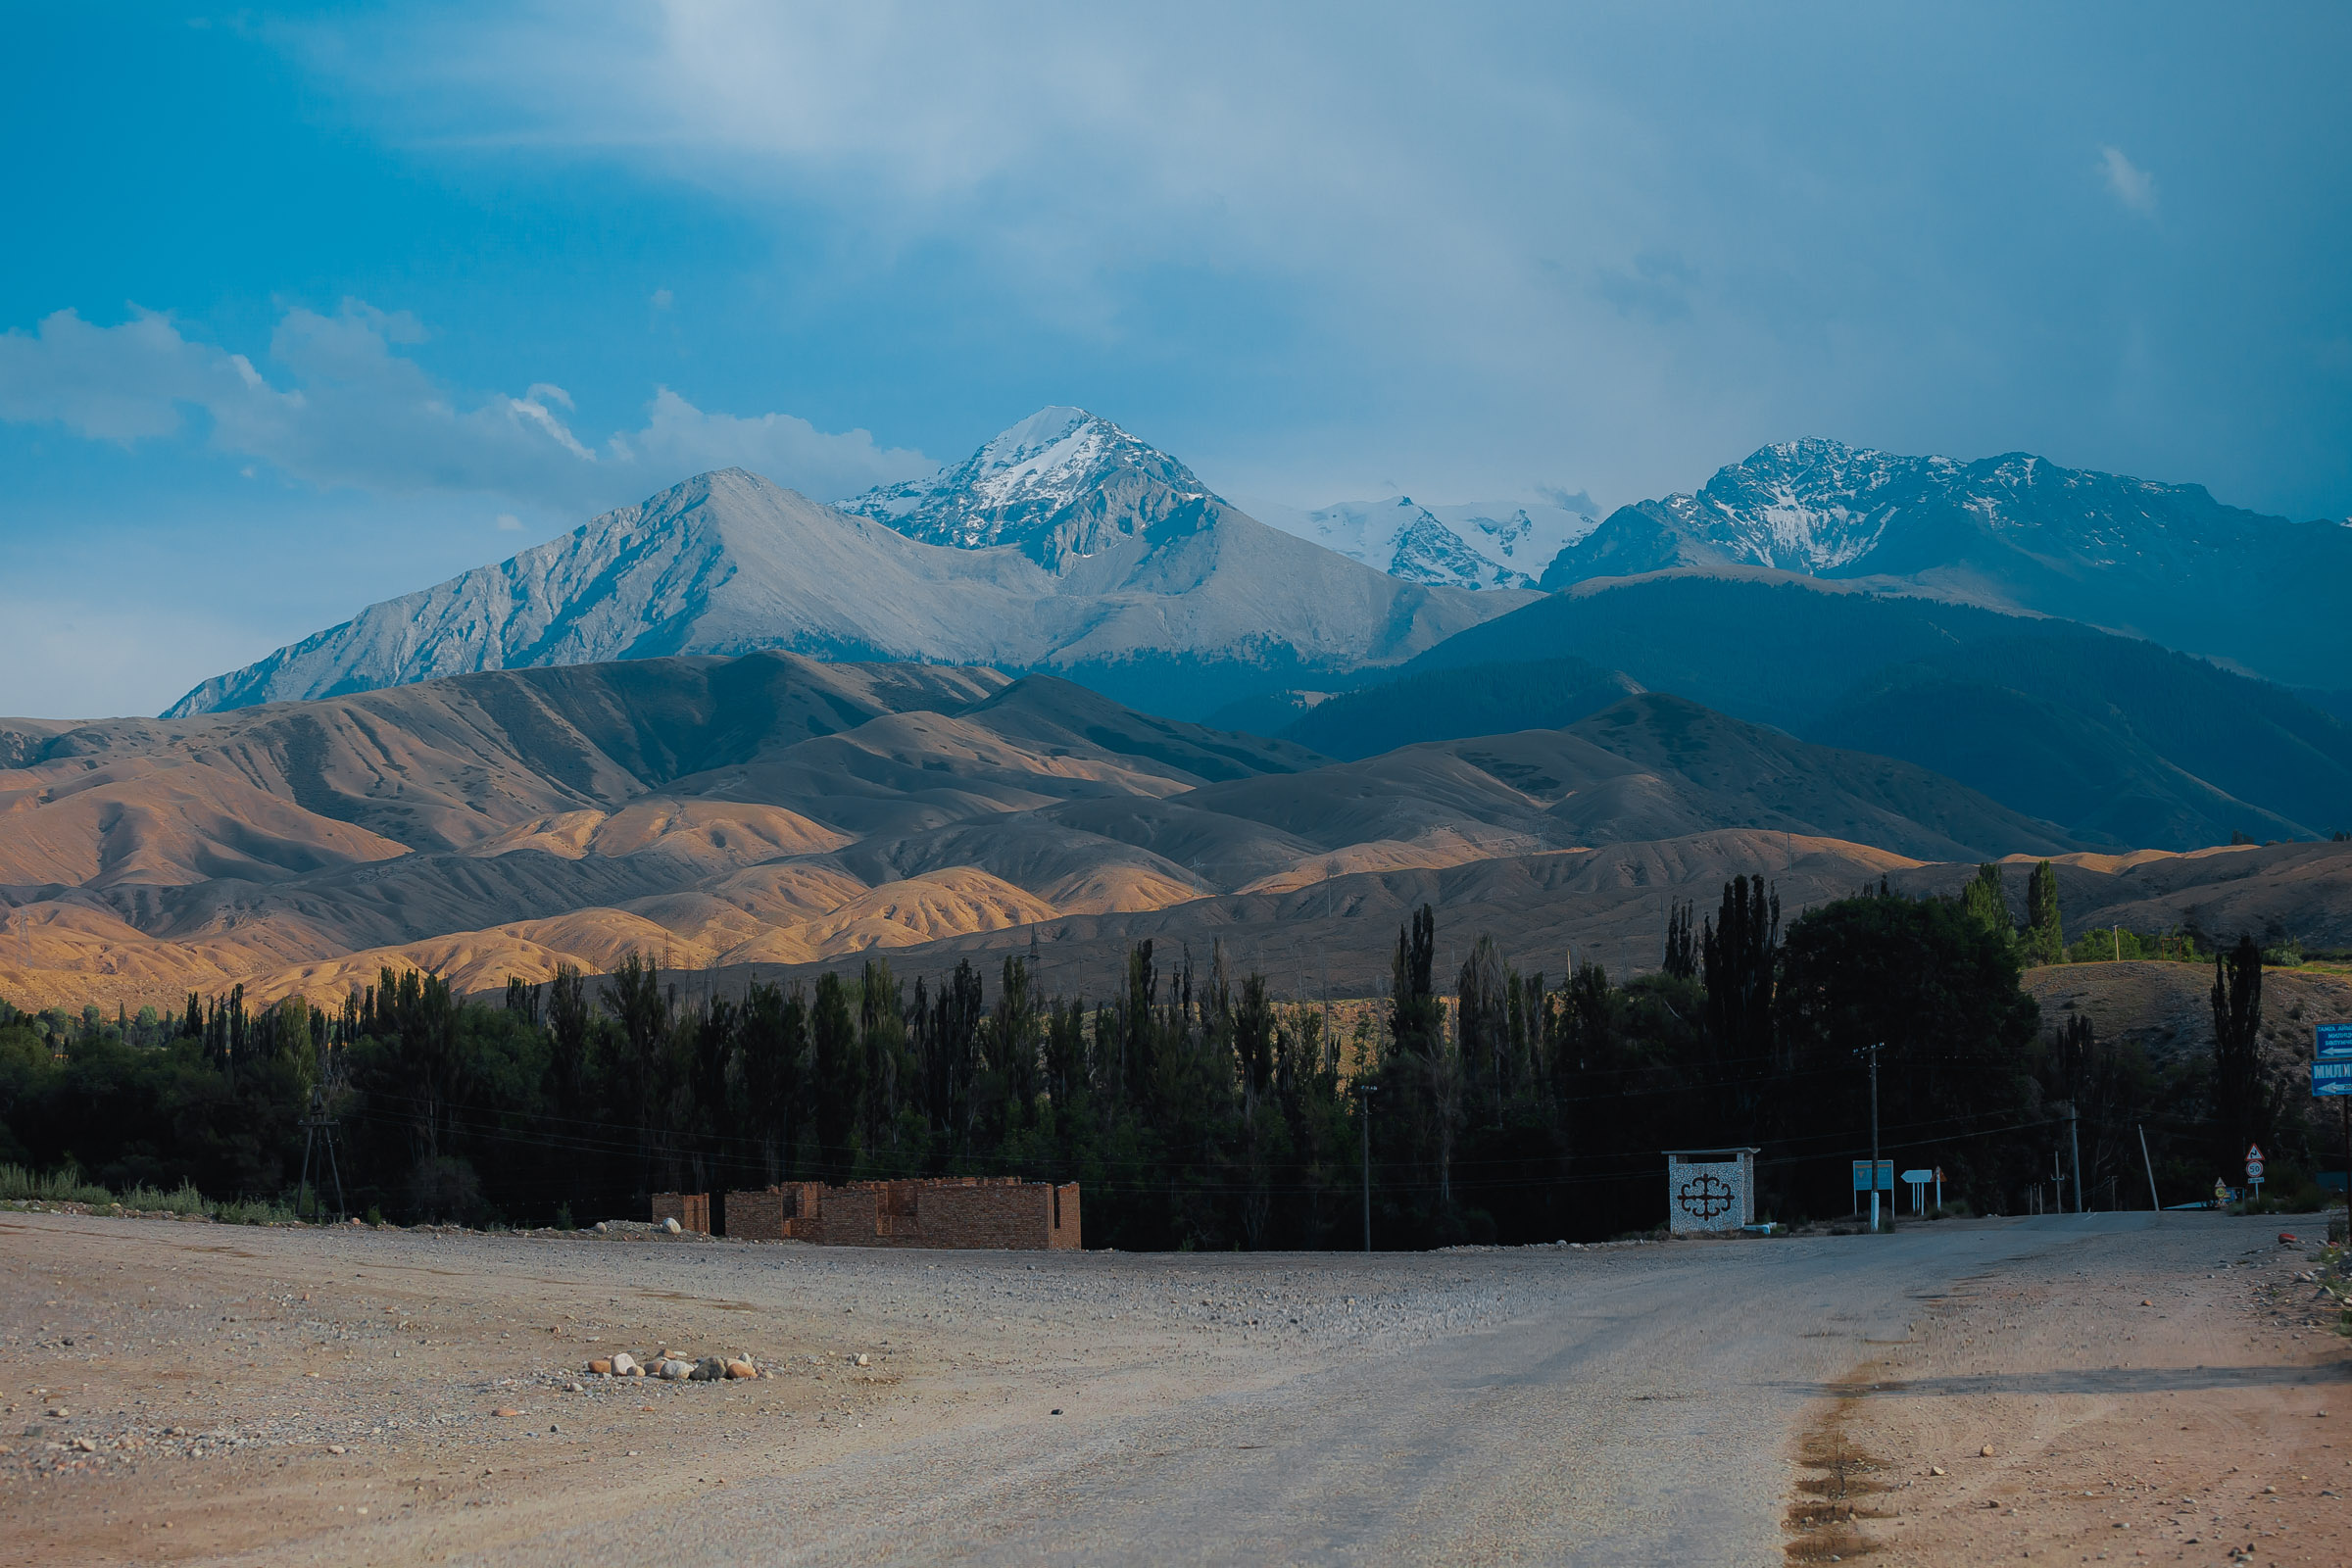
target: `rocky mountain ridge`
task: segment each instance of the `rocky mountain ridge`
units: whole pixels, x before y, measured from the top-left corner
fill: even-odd
[[[870,516],[821,505],[739,468],[703,474],[504,562],[368,608],[351,620],[196,687],[166,712],[169,717],[373,689],[467,671],[778,648],[827,660],[901,660],[1058,671],[1157,711],[1201,713],[1243,691],[1282,686],[1293,671],[1339,671],[1397,662],[1531,598],[1409,584],[1264,525],[1209,495],[1176,488],[1122,456],[1113,466],[1118,482],[1082,491],[1069,509],[1042,511],[1075,468],[1011,461],[1036,443],[1018,427],[997,443],[994,495],[1006,503],[995,522],[932,506],[926,528],[970,532],[1002,525],[1003,544],[929,544]],[[1044,447],[1047,453],[1106,450],[1101,428],[1086,423]]]
[[[2070,468],[2019,452],[1974,461],[1893,455],[1821,438],[1770,445],[1717,471],[1698,491],[1624,506],[1553,559],[1539,580],[1545,590],[1673,568],[1769,568],[2011,611],[2054,615],[2230,660],[2290,685],[2330,686],[2352,651],[2352,631],[2328,608],[2352,573],[2352,526],[2327,521],[2298,523],[2218,503],[2205,488]]]

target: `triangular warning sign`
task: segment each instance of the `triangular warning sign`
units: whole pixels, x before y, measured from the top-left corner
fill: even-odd
[[[2250,1145],[2246,1157],[2250,1160],[2261,1160],[2264,1156],[2258,1145]]]

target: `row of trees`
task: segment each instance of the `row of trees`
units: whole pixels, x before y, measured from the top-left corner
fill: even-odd
[[[2066,1140],[2059,1105],[2077,1107],[2085,1191],[2133,1207],[2144,1201],[2143,1130],[2169,1202],[2199,1196],[2256,1140],[2287,1182],[2314,1163],[2323,1132],[2262,1062],[2259,952],[2249,940],[2219,961],[2214,1054],[2161,1065],[2075,1020],[2048,1034],[2018,979],[2033,943],[2013,926],[1990,867],[1956,900],[1905,898],[1882,886],[1784,921],[1777,894],[1760,878],[1735,878],[1712,913],[1674,908],[1658,971],[1631,979],[1578,963],[1559,982],[1515,970],[1484,936],[1451,977],[1436,973],[1436,915],[1424,906],[1399,933],[1384,1001],[1342,1039],[1320,1008],[1277,1004],[1263,978],[1138,945],[1113,995],[1094,1001],[1041,994],[1023,958],[906,985],[880,957],[803,987],[752,985],[733,995],[692,997],[637,956],[599,981],[564,970],[545,984],[509,983],[503,1005],[465,1002],[433,975],[390,972],[334,1010],[194,997],[152,1046],[94,1020],[63,1043],[25,1019],[0,1028],[0,1158],[48,1165],[71,1159],[109,1183],[193,1181],[213,1194],[281,1195],[292,1185],[314,1102],[333,1119],[352,1206],[393,1215],[538,1223],[642,1213],[646,1193],[923,1174],[1013,1174],[1085,1183],[1089,1242],[1131,1249],[1357,1246],[1367,1145],[1378,1246],[1602,1237],[1659,1222],[1663,1148],[1759,1145],[1765,1205],[1782,1218],[1845,1213],[1871,1115],[1861,1049],[1884,1042],[1879,1111],[1886,1154],[1944,1168],[1946,1195],[1990,1211],[2026,1207]]]

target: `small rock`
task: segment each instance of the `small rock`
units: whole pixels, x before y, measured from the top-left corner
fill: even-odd
[[[732,1380],[757,1378],[760,1374],[759,1370],[749,1358],[729,1359],[725,1364],[725,1376]]]
[[[1932,1466],[1929,1473],[1934,1476],[1944,1476],[1947,1472],[1939,1466]]]
[[[518,1408],[508,1406],[494,1408],[493,1415],[497,1417],[508,1418],[520,1416],[523,1412]]]
[[[722,1381],[728,1376],[726,1364],[722,1358],[714,1355],[702,1357],[693,1364],[688,1377],[694,1381]]]
[[[626,1352],[619,1352],[612,1357],[606,1367],[610,1374],[615,1376],[628,1376],[638,1374],[641,1370],[632,1356]],[[595,1370],[595,1364],[591,1362],[591,1370]]]
[[[1995,1455],[1995,1451],[1994,1446],[1988,1444],[1982,1446],[1980,1450],[1980,1456],[1986,1457],[1990,1457]]]
[[[2139,1304],[2143,1306],[2152,1306],[2152,1299],[2147,1298],[2143,1298]]]
[[[577,1394],[586,1392],[585,1386],[577,1381],[565,1383],[564,1392]]]
[[[331,1444],[326,1446],[326,1451],[331,1454],[340,1455],[347,1453],[346,1446],[338,1444]]]
[[[70,1418],[71,1413],[68,1407],[61,1405],[48,1408],[46,1413],[49,1418],[64,1419]]]
[[[592,1375],[605,1376],[612,1375],[614,1368],[614,1358],[595,1358],[587,1363],[586,1371]]]
[[[75,1437],[72,1442],[72,1446],[75,1449],[82,1452],[96,1452],[96,1445],[92,1440],[86,1437]]]
[[[689,1379],[695,1371],[694,1363],[674,1358],[663,1358],[651,1368],[652,1375],[668,1381],[683,1381]]]
[[[2266,1485],[2263,1489],[2264,1494],[2276,1494],[2277,1490],[2275,1486]]]
[[[679,1221],[674,1217],[668,1217],[662,1223],[662,1228],[666,1234],[675,1235],[682,1233],[682,1227]]]
[[[1052,1409],[1051,1414],[1057,1417],[1063,1415],[1063,1409],[1059,1407],[1055,1407]]]
[[[854,1358],[854,1364],[858,1367],[867,1367],[870,1363],[869,1355],[863,1353],[858,1353]]]

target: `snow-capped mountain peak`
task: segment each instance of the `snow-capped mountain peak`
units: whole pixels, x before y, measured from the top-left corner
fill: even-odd
[[[1272,524],[1400,578],[1429,584],[1474,589],[1532,588],[1548,562],[1597,525],[1593,516],[1548,504],[1474,503],[1429,507],[1400,494],[1379,501],[1338,504],[1306,513],[1266,507],[1261,514]]]
[[[969,457],[922,479],[876,488],[839,503],[841,510],[869,516],[920,541],[967,548],[1011,545],[1050,568],[1058,569],[1068,559],[1099,554],[1146,531],[1185,507],[1216,499],[1186,466],[1109,421],[1083,409],[1057,406],[1043,409],[991,438]]]

